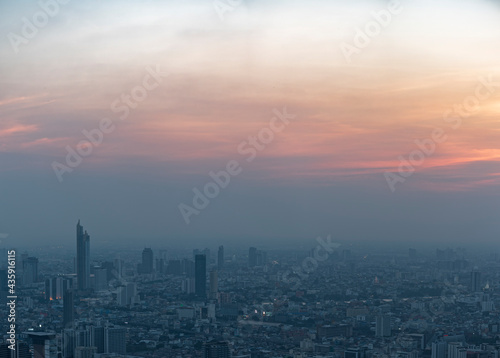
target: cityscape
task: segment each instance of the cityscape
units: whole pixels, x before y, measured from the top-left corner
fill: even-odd
[[[0,1],[0,358],[500,358],[500,0],[8,0]]]
[[[474,252],[461,247],[453,248],[392,250],[387,248],[364,251],[363,247],[354,248],[335,242],[329,237],[316,239],[317,246],[305,251],[291,248],[260,249],[255,247],[227,250],[223,245],[213,248],[175,250],[146,248],[137,251],[117,248],[94,254],[91,236],[77,220],[75,240],[76,256],[63,256],[56,248],[39,252],[37,258],[29,252],[2,252],[15,260],[15,283],[17,298],[15,308],[15,340],[9,342],[9,326],[2,321],[5,342],[0,347],[0,357],[11,357],[10,345],[15,344],[15,357],[210,357],[238,357],[261,358],[273,357],[400,358],[499,358],[500,256],[495,252]],[[1,267],[3,315],[9,316],[7,268]]]

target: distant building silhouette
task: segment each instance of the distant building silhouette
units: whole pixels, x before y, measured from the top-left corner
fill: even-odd
[[[202,298],[206,298],[206,256],[203,254],[197,254],[195,257],[195,293],[197,297]]]
[[[68,278],[59,276],[60,277],[56,277],[49,279],[45,279],[45,297],[47,301],[63,299],[64,294],[68,289],[72,288],[72,280]]]
[[[266,251],[258,250],[254,247],[250,247],[249,250],[249,262],[248,260],[249,267],[264,266],[267,262],[267,255]]]
[[[48,358],[57,357],[57,342],[55,333],[37,332],[25,332],[28,336],[32,343],[33,347],[33,358]]]
[[[77,224],[77,255],[76,259],[77,263],[76,267],[77,279],[77,284],[78,290],[87,290],[90,286],[90,237],[87,232],[83,230],[83,226],[80,225],[80,219]]]
[[[74,290],[68,289],[64,292],[63,305],[63,324],[64,328],[67,328],[72,326],[74,319],[74,295],[73,291]]]
[[[479,292],[482,290],[481,281],[481,272],[475,270],[471,272],[470,279],[470,283],[471,291],[474,292]]]
[[[145,248],[142,253],[142,262],[139,266],[138,273],[143,274],[149,274],[153,272],[153,263],[154,261],[153,256],[153,252],[151,248]]]
[[[105,353],[111,353],[126,354],[126,329],[119,327],[105,327]]]
[[[128,306],[133,305],[138,302],[137,297],[137,287],[136,283],[130,282],[123,286],[118,287],[117,294],[117,301],[120,306]]]
[[[34,257],[27,257],[23,262],[23,284],[27,285],[29,284],[36,283],[38,280],[38,258]]]
[[[381,337],[387,337],[391,336],[391,327],[390,316],[380,315],[376,317],[376,336]]]
[[[217,299],[218,287],[218,274],[217,270],[213,270],[211,271],[210,272],[210,299]]]

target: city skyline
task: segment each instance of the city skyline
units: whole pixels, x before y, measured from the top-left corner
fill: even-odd
[[[498,124],[500,81],[498,62],[498,4],[491,1],[435,2],[329,2],[317,0],[313,3],[248,1],[223,12],[211,2],[110,2],[64,3],[46,10],[36,3],[6,3],[1,5],[0,20],[3,77],[0,81],[0,156],[4,203],[0,217],[2,244],[18,243],[28,246],[39,241],[53,245],[70,245],[73,229],[67,224],[80,216],[96,232],[95,241],[113,244],[144,239],[155,245],[183,240],[224,243],[251,239],[297,243],[326,232],[351,242],[376,241],[478,242],[495,244],[500,231]],[[33,30],[33,17],[47,18],[47,24]]]
[[[0,1],[0,347],[1,358],[500,358],[500,0],[208,0],[86,0]]]

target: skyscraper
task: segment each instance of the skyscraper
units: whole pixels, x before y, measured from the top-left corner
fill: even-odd
[[[38,280],[38,258],[34,257],[27,257],[23,262],[23,283],[25,284],[29,284],[36,283]]]
[[[51,358],[57,356],[57,342],[55,333],[37,332],[29,331],[31,332],[23,332],[28,336],[31,341],[33,348],[33,358]]]
[[[105,327],[105,353],[117,353],[122,355],[126,354],[126,329],[121,327]]]
[[[209,293],[210,299],[215,299],[217,298],[218,286],[218,273],[216,270],[212,270],[211,272],[210,270],[210,291]]]
[[[219,245],[217,261],[219,271],[220,270],[222,270],[224,265],[224,247],[221,245],[220,247]]]
[[[376,317],[376,336],[381,337],[386,337],[391,336],[391,327],[390,316],[380,315]]]
[[[481,272],[473,270],[471,273],[470,285],[472,293],[473,292],[480,292],[482,288],[481,285]]]
[[[63,324],[64,328],[67,328],[72,326],[74,318],[74,301],[73,292],[70,288],[64,292],[63,301]]]
[[[153,256],[153,252],[151,248],[145,248],[142,253],[142,261],[138,268],[138,273],[141,274],[149,274],[153,272],[153,261],[154,263]]]
[[[78,290],[85,290],[90,287],[89,283],[90,279],[90,238],[87,232],[83,230],[83,226],[80,225],[80,219],[77,224],[77,270],[77,274]]]
[[[205,343],[204,350],[204,358],[229,358],[231,357],[228,343],[224,341],[213,341]]]
[[[202,298],[206,298],[206,256],[202,254],[197,254],[195,257],[195,293],[197,297]]]

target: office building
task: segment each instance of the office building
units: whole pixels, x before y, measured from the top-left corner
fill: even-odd
[[[66,328],[71,327],[73,323],[74,319],[74,294],[73,290],[69,289],[65,291],[63,301],[63,327]]]
[[[58,350],[56,338],[56,333],[36,332],[23,332],[28,336],[31,341],[33,348],[33,358],[57,358],[57,352]]]
[[[432,345],[431,358],[446,358],[447,347],[447,343],[443,341],[438,341],[440,342],[433,342]]]
[[[126,354],[126,329],[119,327],[105,327],[105,352],[108,353]]]
[[[38,258],[34,257],[27,257],[23,262],[23,284],[27,285],[35,283],[38,281]]]
[[[49,279],[46,279],[45,284],[45,298],[47,301],[58,300],[63,299],[64,294],[68,289],[72,288],[72,280],[65,277],[60,276]]]
[[[151,274],[153,271],[153,267],[154,259],[153,252],[151,248],[145,248],[142,253],[142,261],[138,269],[138,273],[143,274]]]
[[[218,287],[218,274],[217,270],[212,270],[210,273],[210,283],[209,287],[210,287],[209,295],[210,299],[217,299]]]
[[[481,272],[475,271],[475,270],[471,272],[470,277],[470,287],[472,292],[478,292],[482,291],[481,280]]]
[[[202,298],[206,298],[206,256],[203,254],[197,254],[195,257],[195,293],[197,297]]]
[[[77,284],[78,290],[87,290],[90,286],[90,237],[87,232],[83,230],[83,226],[80,225],[80,220],[79,220],[76,227],[77,231],[77,251],[76,262]]]
[[[391,336],[391,325],[390,318],[389,316],[379,315],[376,319],[376,336],[381,337],[387,337]]]

